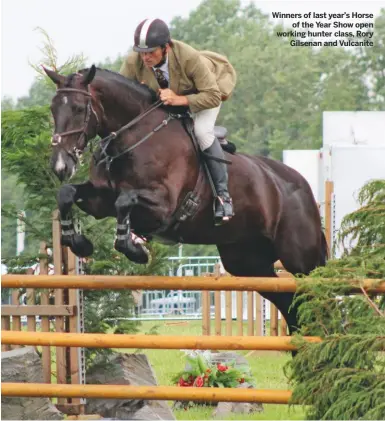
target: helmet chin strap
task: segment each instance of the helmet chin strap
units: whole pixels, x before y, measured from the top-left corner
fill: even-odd
[[[158,68],[162,66],[162,65],[166,63],[167,55],[167,49],[168,48],[164,47],[162,49],[162,58],[160,62],[156,65],[153,67]]]

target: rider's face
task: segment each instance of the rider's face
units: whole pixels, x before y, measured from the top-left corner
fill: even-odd
[[[163,55],[162,47],[158,47],[157,49],[151,52],[144,52],[140,53],[140,55],[145,65],[145,66],[150,68],[157,65],[162,59]]]

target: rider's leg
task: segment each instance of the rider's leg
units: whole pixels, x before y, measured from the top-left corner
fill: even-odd
[[[216,158],[224,159],[225,157],[219,142],[215,137],[214,132],[215,122],[220,110],[220,105],[218,107],[201,111],[193,114],[194,124],[194,129],[200,148],[206,154]],[[206,159],[207,165],[213,180],[218,197],[217,203],[215,205],[215,223],[218,225],[229,220],[233,215],[232,201],[228,189],[228,173],[226,163],[216,161],[212,159]]]

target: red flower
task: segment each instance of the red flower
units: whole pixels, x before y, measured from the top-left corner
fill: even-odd
[[[194,385],[197,387],[203,387],[204,383],[204,381],[202,377],[200,376],[198,376],[195,381]]]
[[[242,377],[240,380],[240,383],[244,383],[245,381],[244,377],[243,379]]]
[[[206,371],[207,373],[211,373],[212,370],[208,368]]]
[[[228,366],[223,365],[219,363],[218,362],[217,367],[220,372],[224,372],[228,370]]]
[[[187,387],[192,385],[191,380],[190,382],[186,381],[181,377],[179,380],[178,385],[181,387]]]

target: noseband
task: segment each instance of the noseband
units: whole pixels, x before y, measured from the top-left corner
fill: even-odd
[[[88,127],[91,115],[94,114],[97,124],[96,133],[99,126],[99,119],[97,114],[92,106],[92,96],[89,91],[89,87],[87,87],[87,91],[79,89],[73,88],[65,88],[57,89],[57,93],[69,92],[70,93],[79,93],[84,95],[88,97],[86,113],[83,127],[79,129],[72,130],[60,133],[56,133],[52,136],[51,143],[54,147],[60,144],[63,137],[75,134],[80,133],[80,135],[72,151],[67,151],[70,155],[77,159],[82,155],[83,149],[81,149],[82,142],[83,140],[87,141],[87,135]],[[73,152],[73,156],[71,152]]]

